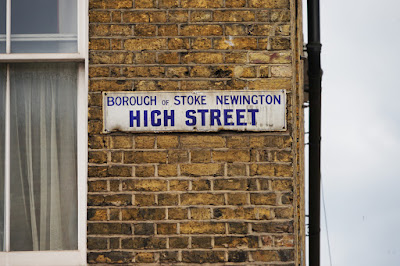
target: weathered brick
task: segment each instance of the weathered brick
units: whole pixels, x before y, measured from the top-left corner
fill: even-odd
[[[191,208],[191,218],[194,220],[207,220],[211,218],[211,209],[207,208]]]
[[[117,264],[128,263],[133,260],[132,255],[132,253],[128,252],[116,251],[112,251],[110,252],[92,252],[88,253],[87,257],[87,261],[92,264],[93,263],[110,263]]]
[[[138,149],[153,149],[155,145],[155,137],[151,136],[136,136],[135,139],[135,148]]]
[[[156,8],[157,6],[157,1],[155,0],[135,0],[135,8]]]
[[[137,237],[135,238],[130,238],[122,239],[121,244],[122,249],[164,249],[166,246],[166,238],[152,237]]]
[[[229,193],[228,196],[228,205],[243,205],[247,204],[247,194],[243,193]]]
[[[289,0],[249,0],[249,6],[255,8],[289,8]]]
[[[131,136],[114,136],[110,138],[110,147],[113,149],[128,149],[132,148],[133,143],[132,138]]]
[[[169,239],[169,244],[170,248],[186,248],[188,247],[188,243],[189,239],[188,237],[172,237],[170,238]]]
[[[153,50],[166,49],[167,47],[167,40],[165,39],[147,39],[140,38],[136,39],[129,39],[124,41],[124,46],[126,50],[132,51]]]
[[[252,229],[254,232],[273,233],[293,233],[293,222],[270,222],[266,223],[256,223],[252,225]]]
[[[247,190],[248,186],[247,181],[246,179],[219,179],[214,181],[214,190]]]
[[[171,208],[169,209],[168,210],[168,219],[171,220],[180,220],[187,219],[188,217],[188,210],[186,209]]]
[[[212,154],[213,161],[220,162],[224,161],[227,162],[249,162],[250,160],[250,154],[248,150],[237,150],[231,149],[227,151],[213,151]]]
[[[195,164],[187,164],[181,165],[181,175],[188,176],[219,176],[223,175],[224,169],[223,164],[214,164],[216,163],[204,164],[199,163]]]
[[[182,61],[184,63],[189,64],[193,63],[202,64],[212,64],[223,63],[223,54],[219,53],[204,53],[198,52],[200,53],[189,53],[183,56]]]
[[[218,136],[191,136],[187,135],[185,136],[181,136],[181,141],[180,141],[183,148],[221,148],[225,147],[225,138]]]
[[[161,206],[171,206],[178,205],[179,203],[179,198],[178,194],[174,194],[168,193],[170,194],[159,194],[158,197],[158,204]]]
[[[170,186],[170,191],[187,191],[189,187],[189,182],[186,180],[172,180],[169,182]]]
[[[151,206],[156,204],[155,197],[155,195],[153,194],[136,194],[135,197],[135,204],[139,206]]]
[[[214,21],[223,22],[245,22],[254,21],[255,19],[255,13],[252,11],[236,11],[229,10],[225,11],[215,11],[213,16],[214,20]]]
[[[211,188],[211,184],[209,180],[195,180],[193,181],[192,182],[192,190],[197,191],[201,191],[210,190]]]
[[[186,8],[214,8],[223,7],[223,0],[181,0],[181,7]]]
[[[242,237],[236,236],[218,236],[220,237],[215,237],[215,243],[214,247],[219,248],[243,248],[245,247],[250,248],[254,248],[258,247],[258,238],[255,236]]]
[[[211,237],[192,237],[192,241],[191,242],[192,248],[200,248],[204,249],[208,248],[208,249],[212,248],[212,244],[211,241],[212,241]]]
[[[190,18],[191,22],[207,22],[212,21],[212,12],[210,11],[193,11],[192,13],[191,11]]]
[[[263,194],[258,193],[250,194],[250,200],[251,204],[260,205],[276,205],[277,197],[275,193],[261,193]]]
[[[222,194],[213,194],[203,193],[199,194],[195,193],[189,193],[185,194],[181,194],[181,204],[184,205],[224,205],[224,195]]]
[[[138,252],[140,253],[136,253],[135,257],[135,261],[139,263],[150,263],[154,262],[155,258],[154,257],[154,253],[144,252]]]
[[[151,177],[155,176],[155,167],[151,165],[138,165],[140,166],[135,166],[135,176],[138,177]]]
[[[158,176],[163,177],[172,177],[177,176],[177,166],[175,165],[167,164],[165,165],[159,165],[158,168]]]
[[[94,235],[92,234],[99,235],[122,234],[126,234],[128,235],[132,234],[131,224],[111,223],[89,223],[87,226],[87,231],[88,235]]]
[[[158,136],[157,139],[157,147],[162,149],[177,148],[179,144],[178,137],[176,136]]]
[[[88,191],[91,192],[103,192],[107,191],[107,181],[105,180],[99,180],[97,181],[92,181],[88,182]]]
[[[184,222],[186,223],[181,223],[181,225],[180,229],[182,234],[224,234],[225,232],[225,225],[224,223],[214,222]]]
[[[88,237],[87,242],[87,246],[88,250],[103,250],[107,249],[107,238],[93,237]]]
[[[105,209],[88,209],[87,214],[87,219],[90,221],[106,221],[107,219],[107,210]]]
[[[250,63],[257,64],[278,64],[291,63],[291,54],[287,52],[252,52],[250,53],[249,54],[249,59]]]
[[[215,219],[238,219],[255,220],[256,218],[256,210],[253,208],[244,208],[241,207],[237,208],[220,208],[214,209],[214,215],[213,215]]]
[[[166,163],[167,159],[167,152],[165,151],[134,151],[132,152],[125,152],[125,157],[124,162],[127,163]]]
[[[155,233],[154,224],[150,223],[142,223],[140,224],[135,224],[134,227],[134,234],[137,235],[154,235]]]
[[[177,224],[173,223],[164,223],[162,224],[157,224],[157,234],[165,235],[165,234],[169,235],[172,234],[176,234],[177,232]]]
[[[125,180],[127,181],[123,181],[122,186],[123,190],[126,191],[150,191],[154,192],[161,191],[166,191],[167,189],[167,182],[163,180]]]
[[[223,34],[223,30],[221,26],[219,25],[183,25],[185,26],[181,26],[180,33],[183,36],[218,36]]]

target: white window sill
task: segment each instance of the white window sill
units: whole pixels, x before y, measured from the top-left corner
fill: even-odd
[[[78,251],[32,251],[30,252],[0,252],[0,261],[2,266],[60,266],[77,266],[86,265],[86,253]]]

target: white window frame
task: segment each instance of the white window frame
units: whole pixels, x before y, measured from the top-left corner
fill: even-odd
[[[11,0],[6,0],[6,54],[0,54],[0,64],[7,64],[6,101],[6,129],[8,129],[5,135],[6,142],[5,147],[5,208],[5,232],[4,236],[7,240],[4,247],[6,251],[0,252],[0,259],[1,265],[7,266],[26,265],[55,266],[62,265],[86,265],[87,257],[86,253],[87,195],[87,147],[88,139],[87,135],[88,99],[88,22],[88,0],[77,0],[78,35],[78,53],[11,53]],[[78,212],[78,250],[66,251],[26,251],[10,252],[10,176],[10,80],[9,63],[17,63],[20,62],[78,62],[77,105],[77,172]]]

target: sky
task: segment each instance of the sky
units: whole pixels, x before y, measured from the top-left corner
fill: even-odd
[[[324,71],[322,89],[322,178],[326,208],[332,265],[349,266],[400,266],[400,158],[398,154],[400,149],[400,87],[399,83],[400,71],[400,1],[394,0],[373,1],[369,0],[321,0],[322,67]],[[321,236],[321,266],[330,266],[328,251],[324,213],[321,212],[322,231]]]

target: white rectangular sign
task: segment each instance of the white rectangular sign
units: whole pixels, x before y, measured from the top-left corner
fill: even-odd
[[[217,91],[167,92],[103,92],[103,129],[105,133],[116,131],[141,132],[170,132],[195,131],[199,132],[227,130],[244,131],[281,131],[286,130],[286,90],[277,91]]]

